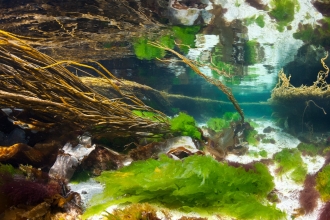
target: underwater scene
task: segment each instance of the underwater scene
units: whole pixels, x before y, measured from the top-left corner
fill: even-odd
[[[322,0],[65,0],[0,0],[0,220],[205,220],[330,220],[330,86],[328,53],[330,48],[330,2]]]

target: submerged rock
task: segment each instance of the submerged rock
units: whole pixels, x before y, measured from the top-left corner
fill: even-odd
[[[174,159],[181,159],[188,156],[196,154],[205,154],[200,148],[200,144],[192,139],[191,137],[187,136],[180,136],[178,137],[170,138],[165,141],[156,143],[150,143],[146,145],[137,147],[129,152],[130,157],[134,160],[144,160],[150,158],[158,158],[160,154],[166,154],[170,157]]]
[[[91,146],[91,138],[88,134],[84,134],[84,135],[78,137],[79,141],[78,145],[74,147],[73,148],[71,143],[66,143],[62,149],[63,153],[58,155],[56,160],[54,164],[49,171],[49,174],[52,178],[57,179],[63,179],[67,181],[69,181],[73,175],[76,169],[83,159],[87,156],[95,149],[95,145]]]

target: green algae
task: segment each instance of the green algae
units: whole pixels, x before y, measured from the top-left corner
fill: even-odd
[[[322,200],[325,201],[329,201],[330,199],[330,165],[326,165],[317,175],[316,180],[316,188],[319,192]]]
[[[252,41],[247,41],[244,46],[244,62],[248,65],[252,65],[257,63],[258,61],[258,47],[259,43],[255,40],[250,40]]]
[[[79,184],[79,183],[88,181],[91,177],[91,176],[90,172],[83,170],[76,170],[70,181],[71,184]]]
[[[265,26],[264,15],[260,15],[258,16],[254,15],[254,16],[249,17],[245,19],[244,20],[244,24],[248,26],[254,24],[254,23],[258,25],[259,27],[263,28]]]
[[[156,113],[154,112],[144,111],[138,110],[134,110],[132,111],[134,115],[144,118],[147,118],[153,121],[159,121],[159,118],[156,116],[160,116]]]
[[[300,24],[299,29],[295,34],[294,32],[293,36],[295,39],[299,39],[305,42],[309,42],[313,40],[314,32],[314,30],[311,24],[307,24],[305,25],[301,25]]]
[[[267,157],[268,155],[267,151],[265,150],[261,150],[260,152],[259,150],[259,155],[262,157]]]
[[[259,142],[257,138],[255,137],[259,134],[258,133],[257,131],[253,129],[254,130],[246,130],[245,129],[244,134],[246,141],[250,144],[248,145],[256,146],[260,143]]]
[[[264,16],[263,15],[259,15],[256,19],[255,22],[259,27],[263,28],[265,25]]]
[[[305,166],[300,166],[296,168],[295,168],[293,172],[292,172],[290,176],[293,181],[297,183],[303,183],[307,174],[307,170]]]
[[[299,39],[305,42],[306,43],[311,43],[314,45],[320,45],[324,47],[329,47],[330,43],[330,29],[328,28],[330,25],[330,18],[328,17],[324,17],[323,19],[319,20],[317,25],[305,24],[299,24],[299,27],[297,32],[293,34],[294,39]]]
[[[301,154],[298,149],[292,149],[284,148],[283,150],[275,154],[274,158],[275,160],[278,164],[278,173],[281,175],[287,172],[292,171],[292,172],[290,176],[292,180],[293,180],[297,183],[302,183],[304,180],[307,173],[307,169],[305,163],[304,165],[303,161],[301,157]]]
[[[189,46],[191,48],[195,47],[195,43],[196,35],[199,31],[201,27],[196,25],[194,26],[173,26],[172,29],[175,42],[179,44],[179,47],[181,51],[185,54],[187,54],[189,50]]]
[[[229,122],[222,118],[210,118],[207,122],[207,127],[217,132],[221,131],[225,128],[229,127]]]
[[[303,163],[300,152],[296,149],[292,149],[284,148],[284,149],[276,154],[274,158],[277,163],[278,161],[279,166],[283,167],[282,168],[282,172],[286,172],[295,168],[302,165]]]
[[[189,157],[182,161],[173,160],[163,155],[159,160],[149,159],[145,161],[138,161],[117,171],[106,171],[95,179],[105,185],[103,194],[98,195],[93,198],[89,207],[82,218],[90,217],[94,214],[98,214],[104,210],[110,205],[116,204],[144,202],[160,204],[168,208],[181,210],[187,212],[193,211],[202,214],[217,214],[226,215],[240,219],[281,219],[285,217],[284,213],[276,209],[276,207],[266,202],[267,195],[271,192],[274,187],[273,178],[270,174],[266,166],[260,163],[256,163],[253,169],[247,171],[243,168],[232,167],[225,163],[220,163],[216,161],[211,157],[194,155]]]
[[[151,38],[146,36],[137,38],[133,44],[134,51],[136,56],[140,59],[145,60],[150,60],[158,58],[163,58],[166,54],[165,50],[151,45],[147,42],[157,42],[173,50],[176,44],[182,53],[187,54],[190,48],[195,47],[195,43],[196,35],[200,29],[200,26],[172,26],[167,35],[161,36],[158,38]]]
[[[213,66],[219,70],[223,71],[229,74],[233,73],[235,69],[235,67],[231,64],[223,61],[223,52],[222,50],[223,46],[221,45],[217,45],[213,50],[211,56],[212,56],[212,60]],[[217,79],[219,77],[219,73],[213,70],[212,71],[213,77]]]
[[[196,139],[200,140],[201,138],[201,134],[198,129],[196,125],[195,119],[193,117],[181,112],[180,112],[178,116],[175,117],[170,120],[170,129],[172,133],[185,136],[189,136]]]
[[[278,25],[277,28],[280,32],[284,32],[284,27],[290,24],[294,19],[295,10],[299,11],[300,7],[300,6],[297,0],[273,0],[271,1],[272,9],[269,13],[270,16],[276,19]]]
[[[316,156],[318,154],[319,150],[317,146],[313,144],[303,143],[299,143],[297,147],[298,150],[303,153],[310,156]]]
[[[166,55],[165,50],[155,47],[147,43],[150,41],[152,41],[152,39],[148,39],[147,37],[141,37],[136,40],[133,45],[134,50],[135,54],[139,59],[146,60],[151,60],[157,58],[162,58]],[[173,39],[169,36],[165,35],[165,36],[160,37],[159,42],[167,47],[173,49],[174,45]]]
[[[224,130],[222,129],[228,128],[230,127],[230,123],[234,121],[239,121],[241,118],[239,114],[240,113],[234,112],[225,112],[222,118],[210,118],[206,123],[208,128],[209,128],[217,132]]]

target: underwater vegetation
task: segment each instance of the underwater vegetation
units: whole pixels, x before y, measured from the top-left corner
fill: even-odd
[[[270,143],[274,144],[277,142],[272,138],[262,138],[261,142],[264,143]]]
[[[310,175],[308,174],[305,179],[304,184],[304,188],[300,193],[299,198],[299,202],[302,208],[304,209],[305,213],[311,213],[317,207],[318,203],[318,201],[317,201],[320,196],[319,192],[315,189],[316,182],[315,177],[315,175]]]
[[[257,163],[253,165],[253,169],[246,171],[243,167],[236,168],[224,163],[219,163],[211,157],[194,155],[186,158],[183,161],[173,160],[163,155],[159,160],[149,159],[145,161],[138,161],[117,171],[104,171],[96,180],[104,184],[105,188],[103,194],[96,195],[92,200],[90,206],[86,211],[83,218],[98,214],[104,210],[109,206],[115,204],[144,202],[160,204],[166,207],[188,212],[192,211],[203,214],[221,214],[231,216],[240,219],[279,219],[284,218],[285,214],[266,202],[266,197],[274,187],[273,178],[270,174],[266,166],[261,163]]]
[[[316,42],[312,39],[316,37],[314,37],[314,29],[311,24],[306,24],[304,25],[300,24],[299,27],[298,31],[295,33],[293,33],[293,37],[296,39],[299,39],[305,42],[311,42],[313,40],[313,44],[314,43]]]
[[[157,58],[163,58],[165,55],[165,50],[152,46],[148,44],[149,40],[149,39],[145,37],[140,37],[142,38],[137,39],[133,45],[134,51],[136,56],[140,59],[151,60]],[[159,38],[159,42],[164,45],[165,45],[170,48],[172,48],[174,47],[174,43],[173,39],[169,36],[163,36]]]
[[[260,152],[259,150],[259,155],[262,157],[267,157],[268,154],[266,150],[261,150]]]
[[[297,183],[302,183],[305,179],[306,174],[307,176],[307,169],[301,157],[301,153],[297,149],[293,148],[293,149],[284,148],[283,150],[279,152],[274,155],[274,159],[278,164],[277,172],[281,175],[289,171],[293,171],[290,175],[291,178]]]
[[[76,172],[75,172],[70,180],[70,183],[73,184],[77,184],[79,183],[88,181],[91,177],[93,175],[89,172],[84,170],[76,170]]]
[[[223,116],[224,119],[231,122],[232,121],[237,121],[241,120],[241,118],[238,112],[225,112]]]
[[[210,118],[206,123],[208,128],[209,128],[217,132],[221,131],[225,128],[229,128],[230,127],[230,123],[234,121],[238,121],[241,119],[240,115],[236,112],[225,112],[222,118]]]
[[[254,23],[256,23],[259,27],[263,28],[265,26],[264,15],[260,15],[258,16],[255,15],[251,17],[245,19],[244,22],[246,25],[250,25]]]
[[[212,58],[212,60],[214,67],[220,70],[224,71],[229,74],[234,72],[234,68],[235,68],[232,64],[224,62],[222,59],[223,55],[222,54],[222,45],[218,45],[216,48],[215,46],[211,54]],[[219,76],[219,75],[216,71],[212,70],[212,73],[214,78],[218,78]]]
[[[147,118],[153,121],[159,121],[159,118],[156,118],[160,115],[156,114],[158,113],[146,111],[136,110],[131,111],[136,115],[143,118]]]
[[[244,60],[245,64],[250,65],[256,64],[259,61],[257,60],[258,54],[257,47],[259,44],[258,42],[254,40],[249,40],[251,41],[247,41],[244,46]]]
[[[297,149],[301,152],[302,152],[303,155],[316,156],[320,150],[322,148],[319,148],[315,145],[311,143],[304,143],[302,142],[298,144]]]
[[[210,118],[207,122],[207,127],[217,132],[221,131],[225,128],[228,128],[230,124],[229,123],[229,122],[222,118]]]
[[[280,32],[284,32],[284,27],[288,25],[290,22],[294,20],[294,18],[295,10],[299,11],[300,7],[298,1],[296,0],[273,0],[271,1],[272,9],[269,13],[270,16],[276,19],[278,25],[277,28]]]
[[[311,43],[314,45],[320,45],[326,48],[330,48],[330,39],[329,41],[330,33],[330,28],[329,30],[330,24],[330,19],[329,17],[325,17],[317,22],[320,24],[312,26],[311,24],[299,24],[297,32],[293,34],[293,38],[299,39],[305,42],[306,43]]]
[[[330,217],[330,201],[327,202],[322,206],[321,211],[318,217],[318,220],[328,220]]]
[[[46,178],[41,176],[36,179],[26,177],[21,170],[13,168],[11,165],[5,164],[0,164],[0,192],[1,196],[5,196],[6,200],[8,200],[9,204],[16,205],[22,204],[31,205],[36,205],[39,203],[43,202],[46,198],[50,198],[56,194],[60,193],[60,186],[55,182],[47,183],[47,173]],[[42,173],[39,174],[42,175]]]
[[[200,26],[195,26],[197,25],[193,26],[173,26],[172,29],[175,42],[180,45],[179,46],[180,50],[185,54],[187,54],[190,46],[191,48],[195,47],[195,43],[196,35],[199,31],[200,30]]]
[[[147,203],[141,203],[143,204],[135,203],[137,204],[132,204],[128,206],[121,210],[122,209],[115,209],[110,213],[105,214],[105,219],[110,220],[160,220],[157,216],[157,209],[156,209],[151,205]],[[161,212],[164,213],[167,219],[170,219],[170,216],[165,211]]]
[[[149,41],[156,41],[161,44],[173,50],[176,42],[180,51],[185,54],[188,53],[189,47],[192,48],[195,46],[195,41],[196,35],[200,29],[200,26],[172,26],[171,29],[171,35],[166,35],[162,36],[157,39],[150,39],[147,37],[141,37],[135,40],[133,44],[134,51],[136,56],[140,59],[151,60],[157,58],[163,58],[165,55],[165,50],[148,44]]]
[[[316,188],[319,192],[322,200],[326,202],[328,202],[330,199],[330,165],[326,165],[317,175],[316,180]]]
[[[245,130],[244,131],[244,135],[245,139],[249,144],[253,146],[257,146],[259,142],[259,140],[257,138],[258,132],[256,130],[252,129],[247,129]]]
[[[186,114],[182,112],[180,112],[178,116],[175,117],[170,120],[170,129],[172,133],[176,135],[189,136],[196,139],[200,140],[201,138],[201,134],[196,125],[195,119],[193,117]]]

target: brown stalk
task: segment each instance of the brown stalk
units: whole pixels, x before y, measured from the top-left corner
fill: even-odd
[[[97,62],[103,72],[93,67],[71,61],[61,61],[59,62],[29,46],[25,41],[7,32],[0,30],[0,108],[10,107],[11,108],[20,108],[31,111],[37,118],[25,119],[18,119],[26,123],[30,123],[33,121],[54,124],[59,127],[66,127],[72,130],[85,130],[99,134],[103,134],[115,136],[151,136],[156,134],[167,133],[169,128],[166,116],[160,112],[153,109],[147,106],[133,94],[124,94],[114,82],[121,82]],[[97,72],[102,77],[108,79],[109,85],[116,93],[116,97],[109,99],[99,94],[87,86],[76,76],[62,65],[76,65],[88,68]],[[154,121],[144,118],[136,116],[131,110],[137,110],[155,112],[158,116],[158,120]],[[111,79],[107,78],[107,74]]]

